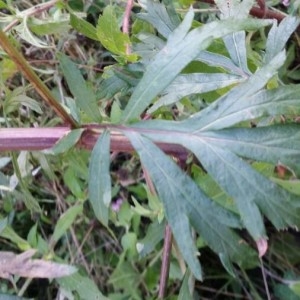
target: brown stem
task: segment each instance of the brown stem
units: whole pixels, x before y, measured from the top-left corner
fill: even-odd
[[[49,149],[54,146],[56,142],[70,132],[70,127],[54,127],[52,128],[0,128],[0,151],[41,150]],[[110,126],[101,126],[96,130],[87,127],[76,146],[87,149],[92,149],[100,134],[107,128],[111,131],[111,151],[133,152],[134,150],[129,140],[121,133],[114,129],[116,127]],[[157,145],[160,149],[169,154],[178,157],[186,157],[187,153],[186,149],[180,145],[164,143],[157,143]],[[125,127],[123,130],[133,130]]]
[[[170,226],[167,224],[165,228],[164,243],[163,251],[162,262],[160,277],[159,291],[158,298],[160,299],[164,299],[166,291],[168,281],[170,264],[170,260],[172,243],[172,232]]]
[[[0,29],[0,45],[3,49],[8,54],[12,61],[16,64],[19,69],[33,86],[46,103],[48,103],[61,118],[72,127],[77,127],[76,121],[65,111],[63,107],[54,97],[50,91],[44,83],[38,76],[31,68],[24,57],[22,55],[11,43],[5,33]]]

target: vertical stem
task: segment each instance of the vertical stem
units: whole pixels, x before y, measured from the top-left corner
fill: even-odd
[[[164,244],[163,250],[162,261],[160,277],[159,291],[158,298],[160,299],[164,299],[167,286],[169,273],[170,263],[170,259],[172,243],[172,234],[170,226],[167,224],[165,229]]]
[[[124,16],[122,30],[123,28],[123,33],[129,34],[130,16],[131,11],[133,6],[133,0],[127,0],[127,3]],[[128,56],[131,52],[130,46],[128,43],[126,46],[126,53]]]
[[[56,100],[48,88],[35,72],[31,68],[26,60],[23,56],[12,44],[9,40],[5,33],[0,29],[0,45],[3,49],[9,56],[12,61],[17,65],[18,69],[22,72],[29,82],[33,85],[36,90],[46,103],[48,103],[54,110],[62,119],[73,127],[77,128],[77,122],[70,116],[68,114],[60,103],[56,101]]]

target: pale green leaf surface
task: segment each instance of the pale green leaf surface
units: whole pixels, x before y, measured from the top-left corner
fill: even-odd
[[[240,31],[223,37],[223,40],[230,56],[235,65],[243,72],[244,72],[244,75],[248,75],[252,73],[248,69],[247,61],[246,44],[246,35],[244,31]]]
[[[96,97],[90,86],[88,86],[76,64],[71,61],[68,57],[62,54],[57,54],[60,64],[61,68],[65,77],[71,92],[73,95],[77,104],[87,115],[92,120],[96,122],[100,122],[101,118],[98,106]]]
[[[245,31],[238,31],[223,37],[223,40],[231,58],[235,65],[242,71],[246,74],[250,74],[247,64],[246,42],[245,37]],[[219,8],[221,12],[221,19],[240,19],[247,18],[250,10],[253,6],[255,2],[254,0],[237,1],[237,0],[226,1],[220,0],[216,0],[215,4],[216,3]]]
[[[198,60],[208,64],[209,65],[215,67],[220,67],[229,72],[232,74],[235,74],[246,78],[249,76],[245,76],[244,72],[240,68],[235,65],[231,59],[225,56],[221,55],[220,54],[207,51],[203,50],[205,51],[201,51],[199,55],[197,56],[195,60]]]
[[[229,20],[212,22],[201,27],[193,30],[183,37],[183,28],[187,26],[186,22],[190,20],[192,12],[190,11],[186,16],[184,20],[175,31],[171,34],[165,47],[159,52],[148,66],[146,72],[133,93],[125,110],[123,116],[123,123],[138,117],[157,95],[165,89],[176,77],[185,66],[199,55],[200,51],[205,49],[212,42],[214,38],[218,38],[236,31],[240,29],[248,29],[254,30],[270,24],[270,21],[264,20],[253,20],[249,19],[240,21],[238,20],[233,21]]]
[[[251,9],[255,3],[255,0],[246,0],[242,1],[238,0],[230,0],[226,1],[222,0],[215,0],[216,5],[217,5],[221,12],[221,17],[223,18],[227,18],[242,19],[247,17]]]
[[[261,110],[263,106],[256,107],[258,106],[253,105],[253,101],[262,102],[266,102],[265,95],[266,91],[264,90],[260,91],[283,64],[285,59],[285,52],[283,51],[278,54],[270,63],[259,70],[254,74],[245,82],[232,89],[226,94],[206,108],[197,113],[181,123],[188,126],[190,130],[201,131],[213,130],[220,129],[231,126],[241,121],[255,118],[262,115],[266,112]],[[273,102],[268,108],[271,110],[273,106]],[[274,113],[279,110],[273,108]],[[291,89],[287,92],[292,93]],[[262,97],[258,97],[261,93]]]
[[[222,146],[240,156],[260,161],[268,162],[274,165],[280,163],[288,166],[299,174],[300,172],[300,125],[275,125],[273,126],[250,128],[233,128],[216,131],[204,132],[198,135],[207,142],[215,146],[223,145]]]
[[[132,133],[126,132],[128,136],[139,155],[143,164],[149,173],[157,190],[159,196],[164,205],[166,216],[181,251],[190,268],[197,278],[201,278],[201,270],[196,258],[196,251],[190,231],[189,221],[202,236],[211,248],[218,253],[223,253],[239,263],[243,263],[244,251],[248,251],[247,245],[239,243],[239,238],[221,222],[231,222],[235,219],[232,214],[227,212],[207,198],[199,189],[192,179],[183,173],[176,164],[147,139],[143,138],[136,133]]]
[[[79,214],[82,213],[82,209],[83,209],[82,205],[74,205],[61,215],[55,226],[54,232],[51,238],[52,242],[56,243],[66,232],[71,226]]]
[[[151,1],[147,1],[147,12],[137,14],[137,17],[141,19],[146,21],[156,28],[157,30],[163,37],[167,38],[179,24],[179,22],[178,18],[170,17],[167,10],[165,5],[157,2]]]
[[[63,153],[67,151],[73,147],[79,140],[81,136],[84,131],[84,129],[75,129],[71,131],[66,135],[60,139],[58,141],[51,149],[47,150],[45,150],[46,153],[50,153],[55,155]]]
[[[108,226],[108,221],[109,207],[111,200],[111,180],[109,171],[110,161],[110,135],[108,131],[104,131],[100,136],[93,149],[89,166],[89,182],[88,186],[89,192],[89,199],[92,206],[95,214],[98,219],[103,225]]]
[[[160,107],[165,105],[169,105],[174,103],[178,101],[182,98],[189,95],[198,93],[202,93],[207,92],[221,88],[240,82],[244,80],[241,76],[219,73],[213,74],[199,73],[194,74],[187,74],[179,75],[167,88],[163,93],[164,95],[156,102],[151,107],[148,111],[148,113],[152,113]]]
[[[42,40],[33,34],[28,27],[28,23],[27,25],[28,20],[28,16],[24,16],[23,20],[22,21],[19,25],[14,27],[18,32],[21,38],[22,38],[27,42],[32,45],[38,48],[50,48],[50,46],[43,40]]]
[[[286,43],[290,37],[290,36],[297,28],[299,24],[299,18],[294,17],[290,16],[288,16],[282,20],[278,26],[276,21],[274,23],[268,35],[266,46],[266,51],[264,59],[264,63],[268,63],[285,47]]]

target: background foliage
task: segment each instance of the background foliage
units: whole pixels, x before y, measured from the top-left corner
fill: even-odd
[[[9,262],[15,268],[0,267],[2,295],[7,297],[53,299],[156,299],[162,278],[160,274],[165,227],[170,225],[174,238],[171,252],[167,299],[225,299],[299,299],[298,241],[299,211],[299,93],[298,18],[300,3],[266,1],[267,9],[287,16],[281,21],[249,18],[250,9],[257,4],[253,1],[216,1],[216,7],[199,1],[139,1],[132,6],[130,32],[121,29],[127,3],[120,1],[73,1],[24,2],[0,1],[0,23],[15,48],[24,54],[26,60],[50,90],[58,104],[71,118],[76,127],[50,150],[2,153],[0,159],[1,218],[0,223],[1,249],[0,260]],[[1,50],[1,103],[0,127],[60,127],[64,121],[43,102],[34,85],[19,74],[15,59]],[[101,134],[91,152],[75,146],[88,130]],[[136,153],[110,151],[117,133],[128,138]],[[163,143],[182,146],[180,153],[168,155],[158,147]],[[32,275],[24,266],[35,263],[40,266],[39,276]],[[34,254],[31,250],[36,248],[40,259],[28,260]],[[56,279],[32,279],[24,277],[48,277]]]

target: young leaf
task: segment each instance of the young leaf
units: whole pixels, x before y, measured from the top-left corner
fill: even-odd
[[[84,130],[85,129],[74,129],[61,138],[51,149],[47,150],[45,150],[46,153],[50,153],[54,155],[60,154],[65,152],[72,148],[79,140]]]
[[[78,17],[74,14],[71,13],[70,16],[70,23],[73,28],[84,35],[85,36],[91,39],[98,41],[98,39],[96,29],[93,25],[86,21]]]
[[[119,28],[119,25],[116,18],[114,11],[114,6],[109,5],[104,8],[103,15],[99,17],[97,28],[97,35],[99,40],[105,48],[114,54],[118,55],[128,61],[133,62],[137,60],[137,55],[133,54],[127,54],[127,47],[129,47],[131,43],[128,34],[122,33]]]
[[[51,242],[50,244],[54,243],[55,244],[66,232],[71,226],[79,214],[82,213],[82,209],[83,209],[82,205],[74,205],[61,215],[55,226],[54,232],[51,238]]]
[[[263,20],[253,20],[249,19],[245,20],[229,20],[212,22],[199,28],[193,30],[187,33],[189,27],[193,19],[193,12],[189,11],[184,20],[174,32],[169,37],[166,46],[159,52],[148,66],[146,71],[143,77],[134,91],[123,114],[123,123],[138,117],[157,95],[163,91],[175,78],[185,66],[199,55],[202,50],[209,46],[213,39],[218,38],[241,29],[257,29],[263,26],[269,25],[271,21]]]
[[[297,28],[299,24],[299,18],[288,16],[280,22],[280,23],[277,27],[277,22],[274,22],[274,23],[268,35],[266,46],[266,51],[264,59],[265,64],[270,62],[277,54],[283,50],[290,36]]]
[[[133,132],[125,132],[140,157],[142,163],[149,173],[165,209],[166,218],[172,229],[174,236],[183,255],[193,273],[197,278],[201,278],[201,270],[196,257],[196,251],[193,240],[191,235],[189,221],[213,250],[217,253],[222,253],[240,264],[245,263],[244,254],[250,250],[244,243],[240,243],[238,238],[227,226],[234,221],[233,215],[227,212],[207,198],[199,189],[195,183],[169,158],[151,142],[147,139]]]
[[[77,67],[68,57],[63,54],[58,54],[58,58],[65,78],[78,106],[95,122],[100,122],[101,118],[98,106],[96,97],[92,89],[88,86]]]
[[[108,226],[108,221],[109,207],[111,200],[111,180],[109,172],[110,156],[110,136],[108,131],[104,131],[99,138],[93,149],[89,166],[89,199],[92,205],[95,214],[98,219],[103,225]]]

